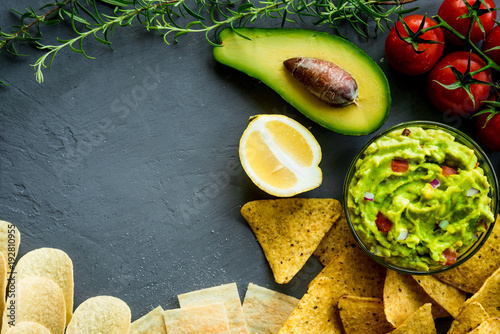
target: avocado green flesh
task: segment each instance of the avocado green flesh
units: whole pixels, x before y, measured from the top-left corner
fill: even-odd
[[[410,127],[410,135],[404,136],[400,128],[378,139],[370,145],[361,159],[356,162],[356,170],[349,187],[348,206],[354,229],[365,245],[375,254],[400,267],[426,271],[442,267],[446,260],[443,254],[447,249],[455,252],[460,256],[477,240],[478,234],[485,232],[485,227],[492,223],[495,217],[490,207],[490,186],[482,168],[475,165],[478,161],[473,150],[460,143],[456,142],[453,136],[442,131],[427,130],[417,127]],[[379,211],[392,222],[392,228],[387,232],[380,231],[377,226],[377,216]],[[391,166],[393,159],[405,159],[409,164],[408,170],[402,173],[394,172]],[[457,175],[444,176],[442,172],[442,166],[451,166],[457,169]],[[373,195],[373,201],[364,199],[368,193]],[[467,193],[471,189],[476,189],[478,194]],[[432,186],[433,180],[438,180],[440,184]]]
[[[391,102],[388,82],[384,74],[374,60],[358,47],[342,38],[325,33],[310,30],[298,29],[274,29],[240,28],[236,31],[250,39],[245,39],[228,28],[221,32],[222,47],[215,47],[213,51],[215,59],[221,63],[239,70],[263,82],[279,94],[289,103],[306,116],[321,125],[331,130],[348,135],[363,135],[371,133],[378,129],[388,117]],[[357,82],[359,94],[355,104],[344,107],[333,107],[320,100],[308,91],[304,85],[292,76],[282,63],[287,59],[300,56],[316,58],[329,61],[339,66],[351,74]]]

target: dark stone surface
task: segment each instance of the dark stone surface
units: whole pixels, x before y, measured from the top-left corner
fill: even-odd
[[[29,58],[13,57],[3,52],[1,56],[0,78],[13,85],[0,88],[0,217],[17,225],[22,233],[21,255],[38,247],[54,247],[66,251],[73,260],[75,268],[75,307],[91,296],[106,294],[121,298],[131,306],[134,320],[158,305],[168,308],[177,307],[176,294],[236,281],[243,298],[247,283],[251,282],[300,297],[321,266],[312,258],[294,280],[285,286],[276,284],[256,239],[238,211],[246,201],[271,197],[256,188],[240,167],[238,155],[238,143],[249,117],[261,113],[284,113],[310,128],[323,149],[323,185],[304,196],[341,198],[344,176],[354,155],[371,136],[350,137],[331,132],[308,120],[263,84],[235,70],[216,63],[212,56],[212,48],[201,35],[182,36],[178,44],[166,45],[158,34],[146,32],[136,21],[132,27],[118,28],[112,39],[114,51],[89,39],[84,45],[95,61],[64,49],[56,56],[52,69],[45,71],[45,83],[37,84],[31,66],[42,53],[29,46],[20,46],[20,51],[31,54]],[[441,121],[457,127],[473,135],[472,128],[465,120],[446,119],[430,106],[422,89],[424,78],[409,78],[394,72],[383,60],[385,32],[367,41],[350,34],[352,41],[364,49],[381,65],[391,84],[393,103],[391,115],[382,129],[400,122],[419,119]],[[4,29],[17,22],[17,16],[7,11],[9,7],[23,8],[29,4],[39,5],[43,2],[19,1],[15,3],[1,0],[0,25]],[[48,38],[67,37],[72,32],[66,25],[45,30]],[[436,13],[439,2],[419,0],[420,12]],[[500,153],[487,152],[499,172]],[[316,29],[329,31],[327,26]]]

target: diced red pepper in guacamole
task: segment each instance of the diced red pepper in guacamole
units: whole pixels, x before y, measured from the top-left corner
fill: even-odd
[[[377,227],[380,232],[385,233],[389,232],[392,228],[393,227],[393,223],[382,213],[379,211],[376,218],[376,223]]]
[[[407,160],[403,159],[393,159],[391,163],[391,170],[397,173],[405,173],[409,168],[409,163]]]

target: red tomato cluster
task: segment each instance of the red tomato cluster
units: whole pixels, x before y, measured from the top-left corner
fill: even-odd
[[[443,23],[436,27],[437,23],[434,19],[421,15],[410,15],[397,22],[388,35],[385,46],[386,57],[389,64],[399,72],[412,76],[426,74],[427,95],[434,106],[447,115],[456,115],[467,118],[481,110],[494,91],[492,73],[489,68],[480,70],[488,65],[482,58],[463,47],[463,51],[456,51],[446,54],[446,46],[452,44],[459,47],[466,45],[453,33],[441,25],[447,24],[456,32],[476,45],[482,41],[481,49],[488,58],[500,66],[500,28],[495,22],[497,15],[494,0],[444,0],[438,11],[438,17]],[[500,113],[492,116],[487,114],[477,116],[478,139],[488,148],[500,151]]]

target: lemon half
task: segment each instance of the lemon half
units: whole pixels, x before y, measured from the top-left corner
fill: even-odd
[[[283,115],[259,115],[252,117],[240,140],[239,155],[243,168],[252,181],[262,190],[272,195],[280,197],[289,197],[318,187],[322,181],[322,173],[319,165],[322,156],[320,146],[310,131],[296,121]]]

